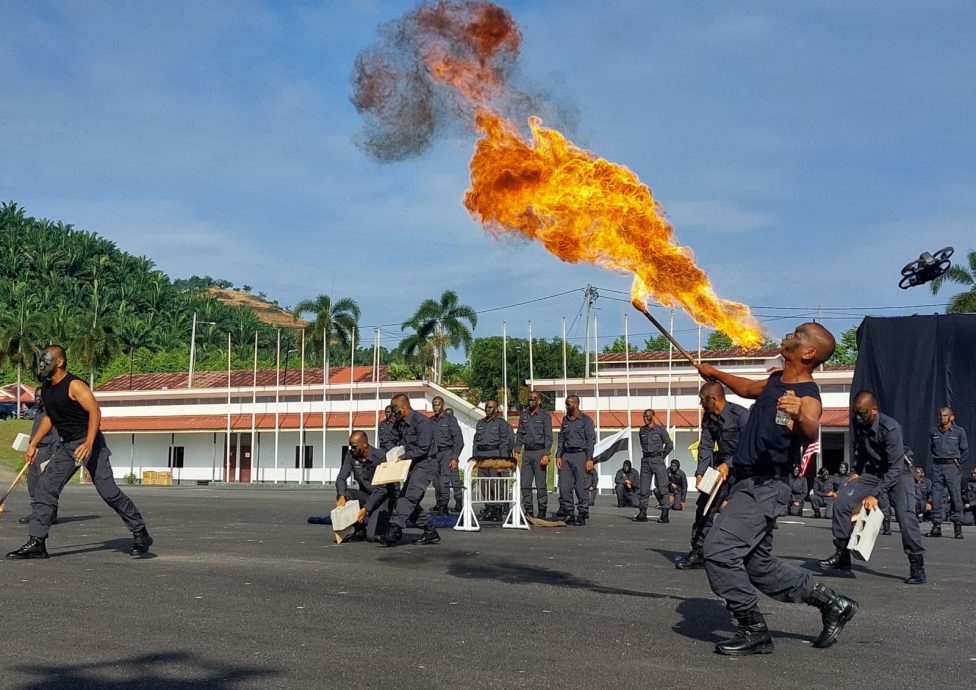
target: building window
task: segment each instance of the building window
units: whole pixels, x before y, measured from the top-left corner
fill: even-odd
[[[307,444],[304,448],[305,451],[304,456],[304,468],[307,469],[312,468],[313,464],[313,446]],[[301,467],[300,462],[300,452],[301,446],[295,446],[295,462],[294,466],[297,470]]]
[[[184,468],[184,454],[185,448],[182,446],[170,446],[168,454],[168,462],[167,466],[170,468]]]

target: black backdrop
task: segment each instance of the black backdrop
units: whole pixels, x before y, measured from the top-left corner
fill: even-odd
[[[858,355],[852,386],[851,396],[864,389],[873,391],[878,399],[880,410],[896,419],[903,427],[906,442],[930,477],[932,461],[927,431],[938,424],[938,408],[946,404],[953,408],[957,424],[965,429],[970,443],[966,472],[973,468],[976,439],[976,314],[959,314],[884,318],[866,317],[857,332]]]

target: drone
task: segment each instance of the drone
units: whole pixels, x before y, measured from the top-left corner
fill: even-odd
[[[943,275],[951,265],[950,258],[954,252],[954,247],[945,247],[933,253],[923,252],[918,258],[905,265],[901,272],[902,278],[898,285],[902,289],[906,289],[927,283]]]

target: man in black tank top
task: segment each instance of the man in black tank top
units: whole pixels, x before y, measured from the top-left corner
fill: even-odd
[[[89,387],[81,380],[68,372],[66,354],[60,345],[50,345],[38,356],[37,371],[39,378],[45,382],[40,389],[47,415],[34,432],[24,459],[29,463],[36,462],[39,442],[54,428],[59,439],[51,446],[51,459],[33,496],[28,541],[20,548],[7,554],[8,560],[47,558],[46,541],[52,517],[57,509],[59,496],[68,478],[82,465],[89,471],[94,486],[102,499],[119,514],[134,536],[130,556],[141,557],[147,554],[152,541],[141,515],[131,500],[116,485],[109,460],[110,452],[99,429],[100,409]]]
[[[831,646],[858,608],[858,603],[821,584],[814,584],[810,573],[784,562],[772,554],[772,536],[776,518],[786,514],[791,495],[788,479],[793,465],[801,459],[802,446],[816,438],[822,409],[819,391],[811,373],[834,353],[835,338],[820,324],[805,323],[783,339],[781,350],[785,367],[764,381],[755,381],[725,373],[708,364],[699,364],[697,368],[705,380],[717,380],[742,398],[756,399],[729,465],[726,461],[715,468],[727,478],[731,470],[735,479],[725,508],[717,516],[703,543],[705,569],[712,590],[723,599],[737,621],[739,630],[733,639],[716,645],[716,652],[727,655],[744,655],[773,652],[773,641],[758,605],[758,591],[780,601],[809,604],[821,610],[823,627],[812,646],[819,649]]]

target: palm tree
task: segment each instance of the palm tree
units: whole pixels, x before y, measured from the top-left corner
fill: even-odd
[[[151,326],[145,321],[135,316],[128,316],[123,318],[118,334],[118,341],[121,346],[129,355],[129,386],[131,390],[133,371],[134,354],[135,350],[149,346],[151,342]]]
[[[960,284],[967,287],[966,291],[953,296],[949,301],[947,308],[947,313],[976,313],[976,250],[970,250],[967,255],[968,269],[958,264],[952,266],[942,275],[931,282],[931,290],[933,295],[937,294],[947,281]]]
[[[353,298],[343,298],[333,301],[330,295],[321,294],[313,300],[303,300],[296,305],[292,312],[295,322],[304,313],[314,314],[311,336],[311,343],[320,347],[323,353],[323,376],[327,379],[330,374],[330,347],[334,345],[344,348],[348,347],[352,339],[359,341],[358,323],[361,313],[358,305]]]
[[[467,351],[473,340],[471,330],[477,326],[477,312],[469,306],[460,304],[456,292],[447,290],[442,293],[439,302],[429,298],[423,302],[412,317],[401,325],[401,330],[413,329],[414,333],[407,337],[401,346],[405,356],[414,357],[423,353],[424,347],[429,344],[433,352],[433,377],[436,383],[440,384],[445,354],[448,347],[463,347]],[[463,322],[470,323],[470,330]]]

